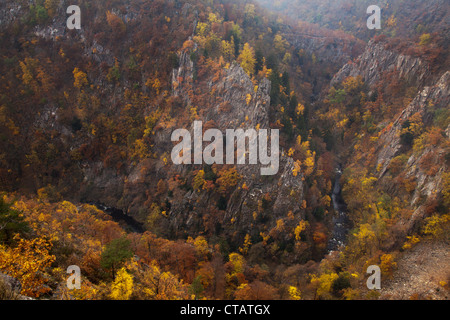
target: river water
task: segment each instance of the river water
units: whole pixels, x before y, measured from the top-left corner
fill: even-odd
[[[328,243],[327,249],[329,253],[338,250],[344,246],[346,242],[348,232],[351,227],[351,223],[346,212],[346,205],[342,198],[341,189],[341,185],[340,181],[342,173],[340,165],[336,170],[336,175],[334,183],[333,191],[331,196],[334,210],[334,215],[332,221],[332,231],[331,236]]]
[[[102,204],[96,203],[90,203],[94,205],[99,209],[103,211],[111,216],[113,220],[119,223],[123,223],[124,226],[132,232],[138,233],[142,233],[146,231],[143,225],[132,217],[126,214],[121,210],[116,208],[108,207]]]

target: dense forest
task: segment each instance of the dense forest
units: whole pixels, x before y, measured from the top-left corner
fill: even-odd
[[[265,300],[336,299],[448,299],[450,287],[449,253],[450,217],[450,118],[449,3],[444,0],[382,1],[382,29],[370,30],[366,27],[368,1],[344,0],[247,1],[231,0],[111,0],[99,1],[33,0],[5,1],[0,6],[0,299],[145,299],[154,300],[209,299]],[[260,176],[260,165],[174,164],[171,160],[171,133],[178,128],[192,129],[193,121],[203,121],[203,129],[280,129],[280,170],[275,176]],[[368,290],[366,269],[377,264],[382,271],[383,290]],[[66,8],[74,3],[81,8],[81,29],[68,30]],[[81,289],[68,289],[66,268],[72,265],[81,267]],[[406,289],[403,285],[415,271],[429,277]],[[418,254],[421,261],[414,270],[405,267]],[[121,211],[128,219],[118,219],[111,211]],[[19,290],[10,284],[18,280]],[[345,215],[345,223],[336,218]]]

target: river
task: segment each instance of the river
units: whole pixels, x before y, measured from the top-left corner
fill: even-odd
[[[125,225],[125,229],[129,229],[129,231],[137,233],[144,233],[145,229],[143,225],[132,217],[126,214],[120,209],[105,206],[105,205],[97,203],[90,203],[95,206],[99,209],[110,215],[114,221]]]
[[[340,166],[336,170],[336,175],[334,183],[333,191],[331,196],[334,210],[334,215],[332,221],[332,229],[331,236],[328,243],[327,249],[329,253],[338,250],[344,246],[345,246],[348,232],[351,227],[351,222],[346,212],[347,209],[341,193],[341,185],[340,181],[342,174],[342,170]]]

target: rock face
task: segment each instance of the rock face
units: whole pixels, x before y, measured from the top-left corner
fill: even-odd
[[[402,128],[402,124],[412,116],[417,113],[421,114],[422,118],[427,118],[428,106],[432,105],[436,107],[447,107],[450,101],[450,89],[449,85],[450,81],[450,72],[446,72],[434,86],[424,88],[400,115],[394,122],[390,130],[381,136],[380,139],[377,164],[382,165],[382,169],[380,172],[380,177],[384,175],[391,160],[397,155],[401,148],[400,136],[400,132]],[[414,162],[412,159],[408,164]]]
[[[402,128],[402,124],[410,118],[413,114],[419,113],[425,121],[429,116],[429,106],[433,106],[439,108],[447,108],[450,103],[450,71],[447,71],[434,86],[424,88],[400,115],[395,121],[390,130],[380,137],[377,163],[382,168],[379,175],[380,179],[385,174],[392,159],[398,155],[402,147],[400,139],[400,132]],[[442,189],[441,183],[443,174],[449,170],[445,160],[445,150],[433,145],[426,148],[418,154],[414,153],[410,156],[406,164],[406,178],[413,178],[417,184],[410,201],[411,206],[415,209],[413,214],[407,223],[407,230],[412,230],[418,221],[425,217],[425,211],[423,205],[419,205],[419,201],[422,196],[427,198],[433,196]],[[434,175],[430,175],[422,169],[420,164],[424,161],[429,162],[428,157],[430,157],[434,163],[439,169]]]
[[[15,2],[10,2],[2,1],[0,4],[0,27],[8,25],[11,22],[18,18],[23,12],[23,10],[21,5]]]
[[[368,44],[364,53],[354,62],[346,64],[332,79],[331,85],[335,85],[350,76],[354,77],[360,76],[372,92],[385,74],[392,71],[396,76],[406,82],[411,86],[418,88],[418,93],[411,103],[406,107],[379,137],[378,144],[375,151],[376,165],[379,170],[376,174],[379,182],[383,183],[389,169],[389,165],[394,158],[405,151],[400,136],[403,124],[415,114],[420,114],[425,126],[429,126],[433,117],[431,108],[436,109],[446,109],[450,103],[450,70],[444,73],[435,80],[437,75],[432,74],[428,65],[419,58],[410,57],[393,51],[386,50],[382,43],[376,43],[372,40]],[[403,222],[408,233],[415,227],[416,223],[425,217],[425,211],[419,200],[436,195],[442,189],[441,182],[443,173],[448,172],[448,167],[445,158],[446,151],[438,146],[431,145],[418,153],[412,152],[408,153],[409,157],[404,168],[405,178],[414,180],[417,186],[410,198],[410,205],[414,212],[408,220]],[[435,166],[439,168],[435,174],[431,175],[424,171],[420,164],[428,158],[431,158]],[[449,135],[443,138],[449,139]]]
[[[338,39],[330,37],[295,33],[286,33],[286,39],[297,48],[305,50],[307,52],[311,52],[315,54],[319,63],[324,64],[330,63],[339,68],[354,57],[358,56],[364,50],[364,44],[356,39],[352,40]]]
[[[0,282],[1,282],[6,286],[9,291],[13,293],[18,294],[20,293],[22,289],[22,285],[21,284],[17,279],[5,274],[1,273],[0,274]]]
[[[382,73],[397,70],[398,76],[404,79],[412,86],[420,87],[424,85],[430,75],[430,70],[428,65],[418,58],[408,56],[392,51],[386,49],[383,43],[377,43],[372,39],[368,44],[363,54],[358,57],[355,62],[348,63],[332,78],[331,85],[341,82],[347,77],[351,76],[355,77],[359,75],[362,76],[363,80],[368,86],[372,86],[378,82]]]
[[[264,217],[268,224],[274,224],[276,217],[285,216],[290,211],[302,215],[301,205],[303,200],[304,187],[301,174],[295,177],[291,174],[295,164],[292,158],[281,155],[278,174],[271,176],[261,176],[261,165],[236,165],[237,170],[245,182],[247,187],[243,188],[238,185],[227,200],[226,208],[223,218],[225,222],[234,221],[235,230],[239,232],[249,232],[254,219],[253,215],[261,206],[262,199],[266,194],[270,194],[270,209],[265,211],[273,215]],[[210,78],[207,82],[208,89],[213,92],[214,106],[204,112],[201,120],[205,123],[210,121],[223,133],[228,129],[269,129],[270,83],[269,79],[263,79],[255,86],[251,79],[238,64],[234,63],[224,70],[225,74],[216,81]],[[172,203],[171,214],[171,228],[194,231],[202,219],[201,208],[192,210],[191,204],[210,200],[205,192],[191,192],[186,193],[182,201]],[[194,64],[190,59],[188,53],[184,52],[179,55],[179,68],[173,71],[173,81],[183,78],[183,82],[173,90],[173,94],[181,98],[188,106],[191,102],[187,90],[196,85],[193,79],[194,71]],[[187,166],[182,166],[184,170],[188,170]]]

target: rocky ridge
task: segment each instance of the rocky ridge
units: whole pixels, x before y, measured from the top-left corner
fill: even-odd
[[[266,193],[270,193],[272,197],[272,217],[268,217],[271,225],[275,223],[275,218],[287,215],[289,211],[302,215],[301,204],[304,197],[303,174],[293,177],[294,162],[292,158],[285,156],[281,149],[281,154],[279,171],[277,175],[265,177],[260,174],[261,165],[236,165],[238,172],[246,183],[247,187],[244,189],[238,186],[227,200],[227,208],[224,215],[224,221],[234,220],[237,229],[249,231],[254,218],[253,214],[261,204],[261,200]],[[232,63],[225,71],[225,75],[215,82],[211,79],[207,81],[209,89],[214,92],[215,106],[204,113],[203,122],[213,121],[217,128],[223,132],[227,129],[254,129],[258,127],[262,129],[269,129],[269,122],[270,90],[271,84],[269,80],[264,78],[255,86],[249,77],[237,63]],[[188,214],[186,210],[187,204],[204,201],[210,197],[205,193],[192,191],[187,193],[182,201],[173,203],[171,211],[171,225],[178,230],[182,226],[188,229],[193,228],[201,217],[200,213],[193,210]],[[173,90],[173,94],[180,97],[186,105],[191,104],[187,90],[196,84],[193,79],[195,65],[190,58],[190,52],[180,52],[179,57],[179,67],[173,71],[172,81],[175,82],[182,77],[183,82]],[[221,109],[225,104],[227,108],[225,112]]]
[[[412,86],[421,87],[426,84],[431,74],[429,65],[420,59],[415,57],[408,56],[385,48],[385,43],[370,40],[363,53],[353,62],[348,63],[332,78],[331,85],[335,85],[350,76],[355,77],[359,75],[362,76],[363,80],[369,87],[373,87],[381,78],[381,74],[392,71],[397,71],[398,77],[403,79]]]

